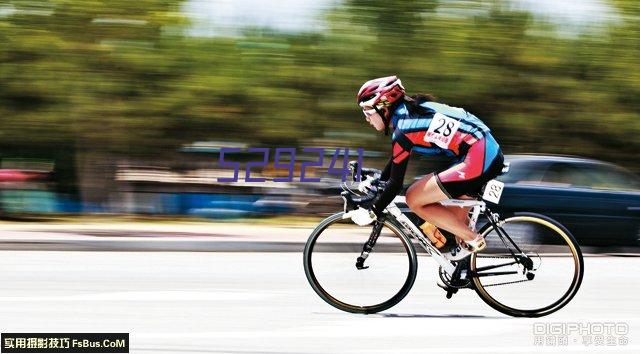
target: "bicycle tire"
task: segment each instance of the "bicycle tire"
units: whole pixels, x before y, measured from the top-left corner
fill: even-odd
[[[407,277],[399,291],[387,300],[373,305],[366,305],[350,304],[337,299],[324,289],[317,279],[313,266],[313,256],[314,248],[318,239],[327,228],[334,224],[343,220],[344,212],[339,212],[328,217],[321,222],[313,231],[306,242],[303,254],[303,262],[306,277],[314,291],[326,302],[332,306],[343,311],[353,313],[370,314],[379,312],[390,308],[398,303],[408,294],[414,283],[417,275],[417,268],[418,264],[416,252],[412,243],[408,237],[396,223],[388,219],[384,221],[384,226],[393,232],[397,236],[405,250],[408,258],[408,268]],[[355,266],[355,257],[354,259],[354,268]]]
[[[475,291],[484,302],[494,309],[502,313],[515,317],[540,317],[548,315],[559,310],[568,304],[578,291],[582,282],[584,271],[584,260],[579,246],[572,234],[561,224],[552,218],[540,214],[523,212],[521,213],[515,213],[502,219],[504,223],[499,226],[503,229],[504,224],[519,222],[522,223],[534,223],[546,227],[560,237],[566,244],[571,252],[575,268],[571,283],[565,293],[557,300],[549,305],[533,309],[522,309],[509,306],[499,302],[487,292],[479,277],[473,277],[473,283]],[[492,224],[488,223],[481,229],[479,233],[484,236],[488,235],[494,228]],[[470,261],[470,269],[475,272],[478,254],[472,254]]]

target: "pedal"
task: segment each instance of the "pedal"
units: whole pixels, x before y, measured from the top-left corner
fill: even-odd
[[[446,291],[446,298],[449,299],[451,298],[453,294],[457,293],[459,289],[455,288],[456,287],[451,287],[442,283],[438,282],[437,281],[437,286],[441,288]]]
[[[474,253],[474,252],[478,252],[486,248],[486,242],[484,238],[482,237],[478,237],[478,238],[472,241],[465,241],[460,244],[465,247],[468,251]]]
[[[478,241],[476,248],[476,252],[482,251],[482,250],[486,248],[486,241],[483,237],[481,241]]]

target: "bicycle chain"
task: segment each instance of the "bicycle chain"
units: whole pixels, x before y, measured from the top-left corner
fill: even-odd
[[[467,284],[461,285],[455,285],[451,283],[451,278],[448,279],[444,276],[448,276],[442,269],[442,267],[439,267],[439,275],[441,280],[449,287],[459,289],[468,288],[471,282],[471,279],[465,279]],[[495,283],[481,286],[485,287],[489,287],[493,286],[513,284],[518,283],[532,281],[528,279],[523,279],[522,280],[508,281],[510,282]],[[509,256],[488,256],[481,258],[504,259],[513,259]]]
[[[523,280],[519,280],[507,282],[497,283],[484,285],[483,283],[482,287],[485,287],[483,288],[494,286],[511,284],[525,282],[531,281],[532,280],[524,279]]]
[[[518,280],[506,282],[490,284],[484,285],[483,283],[482,287],[488,287],[501,285],[505,285],[518,283],[532,281],[528,279],[521,279],[523,280]],[[501,259],[505,258],[507,259],[511,259],[514,257],[506,256],[489,256],[481,258],[490,258]]]

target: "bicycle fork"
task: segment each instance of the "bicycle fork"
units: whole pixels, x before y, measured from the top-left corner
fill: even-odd
[[[359,270],[367,269],[370,266],[364,266],[364,263],[375,246],[380,233],[384,223],[384,220],[377,221],[376,220],[369,238],[365,243],[363,247],[362,251],[356,262],[356,268]]]

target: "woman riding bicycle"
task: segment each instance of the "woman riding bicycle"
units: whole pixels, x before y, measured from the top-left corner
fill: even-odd
[[[455,198],[465,199],[478,194],[485,183],[499,175],[503,167],[503,155],[497,142],[490,133],[490,129],[478,118],[462,109],[435,102],[432,96],[423,94],[407,96],[399,78],[390,76],[367,81],[360,89],[357,96],[357,102],[362,109],[367,120],[375,129],[388,135],[389,127],[393,127],[392,142],[392,156],[381,174],[380,179],[387,182],[386,188],[374,201],[369,210],[359,208],[351,214],[354,222],[360,225],[367,225],[382,216],[383,211],[401,190],[409,158],[412,151],[427,155],[445,155],[454,159],[453,165],[443,171],[428,174],[411,185],[406,191],[406,202],[410,209],[424,220],[459,237],[463,242],[446,255],[449,260],[459,260],[486,247],[483,238],[468,227],[468,209],[457,207],[446,207],[438,203],[443,200]],[[445,238],[433,227],[429,238],[434,242]]]

